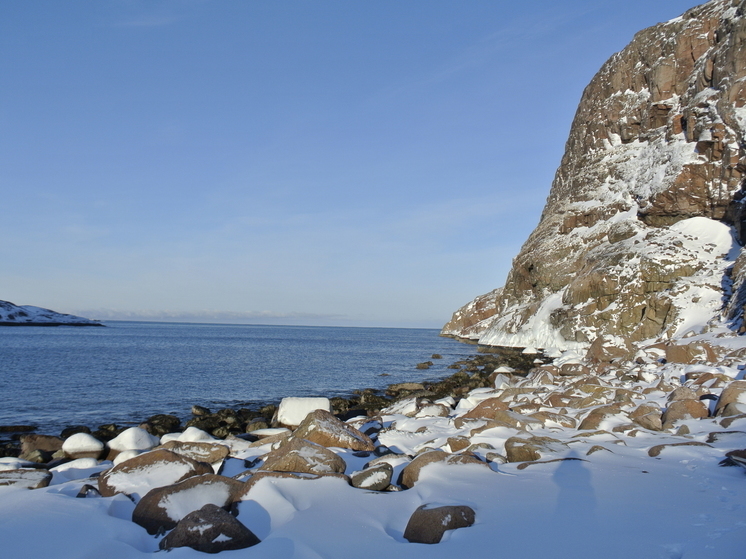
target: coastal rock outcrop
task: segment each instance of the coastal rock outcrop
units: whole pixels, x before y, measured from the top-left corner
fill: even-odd
[[[586,348],[601,336],[614,336],[626,343],[660,337],[670,338],[703,331],[710,319],[722,317],[742,324],[745,296],[742,266],[733,269],[739,246],[746,240],[745,151],[746,107],[746,1],[712,0],[672,20],[641,31],[626,48],[609,59],[585,89],[540,222],[521,249],[503,287],[479,297],[456,312],[442,334],[477,340],[485,345],[571,349]],[[723,298],[730,299],[724,310]]]

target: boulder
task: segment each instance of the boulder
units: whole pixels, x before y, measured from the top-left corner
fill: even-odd
[[[295,437],[268,454],[264,459],[263,470],[317,474],[334,473],[344,473],[347,465],[342,458],[322,445]]]
[[[463,423],[463,419],[495,419],[495,413],[499,411],[508,411],[509,407],[507,403],[503,402],[500,398],[495,397],[484,400],[477,405],[462,416],[456,419],[456,427],[460,429],[459,422]]]
[[[313,411],[319,409],[331,412],[331,404],[328,398],[321,398],[285,397],[281,402],[277,411],[277,422],[284,426],[291,427],[295,427],[301,424],[307,415]]]
[[[52,479],[53,474],[46,470],[40,469],[16,469],[14,470],[0,470],[0,486],[12,486],[31,489],[35,489],[47,487]]]
[[[339,420],[327,410],[317,409],[307,414],[305,418],[294,432],[293,437],[310,441],[328,447],[346,448],[358,451],[373,451],[376,447],[370,438],[353,427]]]
[[[666,361],[674,363],[690,364],[701,363],[714,363],[717,359],[717,355],[711,346],[706,342],[696,342],[682,345],[676,344],[670,344],[665,347]]]
[[[391,479],[393,474],[393,467],[387,463],[383,462],[371,467],[352,473],[351,477],[351,486],[372,491],[382,491],[388,487],[391,483]]]
[[[724,411],[728,404],[742,404],[746,406],[746,380],[738,380],[730,383],[724,388],[721,394],[716,407],[715,414],[716,416],[725,415]],[[731,408],[735,411],[737,407]]]
[[[191,512],[179,521],[176,526],[159,544],[160,550],[169,550],[180,547],[189,547],[204,553],[217,553],[228,550],[244,549],[260,543],[259,538],[238,520],[228,512],[213,504],[207,504],[197,511]]]
[[[184,442],[176,440],[170,440],[160,447],[180,455],[185,456],[199,462],[214,464],[223,460],[229,456],[230,452],[229,447],[223,444],[204,442]]]
[[[708,407],[702,402],[698,400],[688,399],[672,401],[663,414],[662,417],[663,429],[669,429],[676,421],[684,419],[699,419],[708,417],[709,413]]]
[[[602,406],[592,410],[583,420],[578,427],[579,430],[595,430],[599,429],[602,422],[606,419],[622,413],[622,404],[613,404],[606,406]]]
[[[192,476],[213,473],[213,468],[208,464],[198,462],[165,449],[161,449],[138,455],[113,467],[102,474],[98,480],[99,491],[103,497],[109,497],[119,493],[123,493],[138,498],[155,488],[174,484]]]
[[[440,450],[432,450],[419,455],[402,470],[400,485],[406,488],[412,488],[418,480],[422,469],[430,464],[439,463],[451,465],[456,465],[475,464],[489,468],[489,465],[475,457],[468,455],[450,454]]]
[[[71,459],[88,458],[93,458],[97,459],[101,458],[105,450],[105,444],[91,435],[86,433],[81,432],[72,435],[65,440],[61,447],[67,457]]]
[[[547,455],[567,451],[568,448],[566,444],[556,439],[550,437],[536,436],[525,437],[521,436],[514,436],[506,440],[505,447],[506,457],[509,462],[521,462],[538,460]]]
[[[430,508],[427,504],[417,508],[410,518],[404,532],[403,537],[412,543],[435,544],[440,542],[445,531],[472,526],[475,521],[475,511],[469,507],[461,505],[450,505]]]
[[[697,392],[691,388],[687,386],[680,386],[670,393],[668,397],[667,396],[667,401],[670,402],[689,399],[693,400],[697,400],[699,396]]]
[[[160,444],[160,439],[139,427],[131,427],[123,431],[113,439],[109,440],[107,444],[111,451],[108,456],[109,460],[115,458],[118,453],[128,450],[136,450],[141,451],[148,450],[157,446]]]
[[[61,449],[63,442],[61,438],[54,436],[34,434],[21,435],[21,450],[20,457],[26,459],[30,459],[29,457],[36,451],[40,451],[44,454],[53,454]],[[32,461],[37,462],[40,460],[33,460]]]
[[[137,503],[132,515],[132,521],[143,527],[151,534],[155,534],[161,530],[172,530],[179,521],[193,511],[201,509],[205,504],[211,504],[224,508],[229,506],[234,501],[234,495],[240,492],[244,487],[244,483],[231,478],[212,474],[207,474],[188,478],[176,484],[152,489]]]

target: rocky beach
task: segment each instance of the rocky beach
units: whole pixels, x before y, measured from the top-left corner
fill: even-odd
[[[611,57],[584,91],[541,221],[516,258],[505,285],[462,306],[441,333],[479,345],[479,354],[450,364],[454,372],[446,378],[395,383],[384,390],[360,390],[346,398],[290,397],[262,408],[210,410],[196,405],[189,419],[161,413],[133,426],[73,427],[60,434],[21,433],[23,426],[6,426],[0,461],[0,541],[9,556],[109,557],[131,559],[166,550],[177,559],[220,553],[227,557],[297,558],[506,556],[516,558],[732,558],[744,556],[746,537],[746,279],[746,203],[746,1],[712,0],[674,19],[639,32],[625,49]],[[417,366],[426,371],[437,354]]]
[[[288,398],[241,423],[239,411],[194,409],[195,417],[183,426],[173,416],[155,416],[133,428],[65,433],[66,438],[28,434],[20,437],[22,457],[0,457],[2,531],[9,545],[28,546],[26,538],[18,539],[19,511],[28,511],[31,524],[66,531],[59,539],[31,543],[38,552],[55,547],[91,552],[104,546],[120,548],[122,557],[135,557],[168,548],[187,558],[192,553],[245,549],[241,557],[344,557],[358,550],[361,538],[370,549],[387,550],[397,556],[432,556],[432,543],[443,547],[442,554],[485,551],[498,536],[502,546],[523,558],[550,547],[554,557],[589,556],[551,538],[560,526],[576,538],[602,540],[623,555],[659,557],[667,545],[686,548],[699,558],[738,552],[743,541],[746,450],[746,387],[742,371],[725,355],[720,364],[708,363],[705,342],[651,346],[620,367],[609,355],[568,352],[552,357],[514,352],[484,353],[457,364],[453,376],[438,382],[393,384],[384,392],[363,391],[352,399]],[[529,543],[503,516],[527,500],[533,503],[532,519],[555,515],[551,528]],[[636,539],[606,532],[629,513],[635,520]],[[57,507],[78,522],[46,518]],[[107,527],[103,538],[95,526]]]

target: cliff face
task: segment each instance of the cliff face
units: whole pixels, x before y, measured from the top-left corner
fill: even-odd
[[[616,336],[632,342],[661,337],[669,338],[703,330],[711,319],[720,316],[730,293],[730,273],[740,244],[746,239],[746,159],[746,0],[713,0],[675,19],[639,32],[624,50],[610,57],[585,90],[572,125],[565,152],[538,225],[516,257],[504,287],[480,297],[457,311],[442,333],[474,339],[489,345],[571,348],[586,347],[600,336]],[[738,320],[744,304],[727,301],[729,317]]]

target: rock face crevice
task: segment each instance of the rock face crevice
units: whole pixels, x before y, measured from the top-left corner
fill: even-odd
[[[600,336],[613,335],[632,342],[659,337],[674,337],[704,329],[708,319],[721,315],[737,246],[746,238],[746,181],[746,1],[713,0],[674,19],[639,32],[625,49],[609,58],[584,91],[541,220],[516,257],[504,287],[476,299],[457,311],[442,332],[490,345],[572,348],[587,346]],[[743,304],[728,307],[732,319],[743,310]]]

